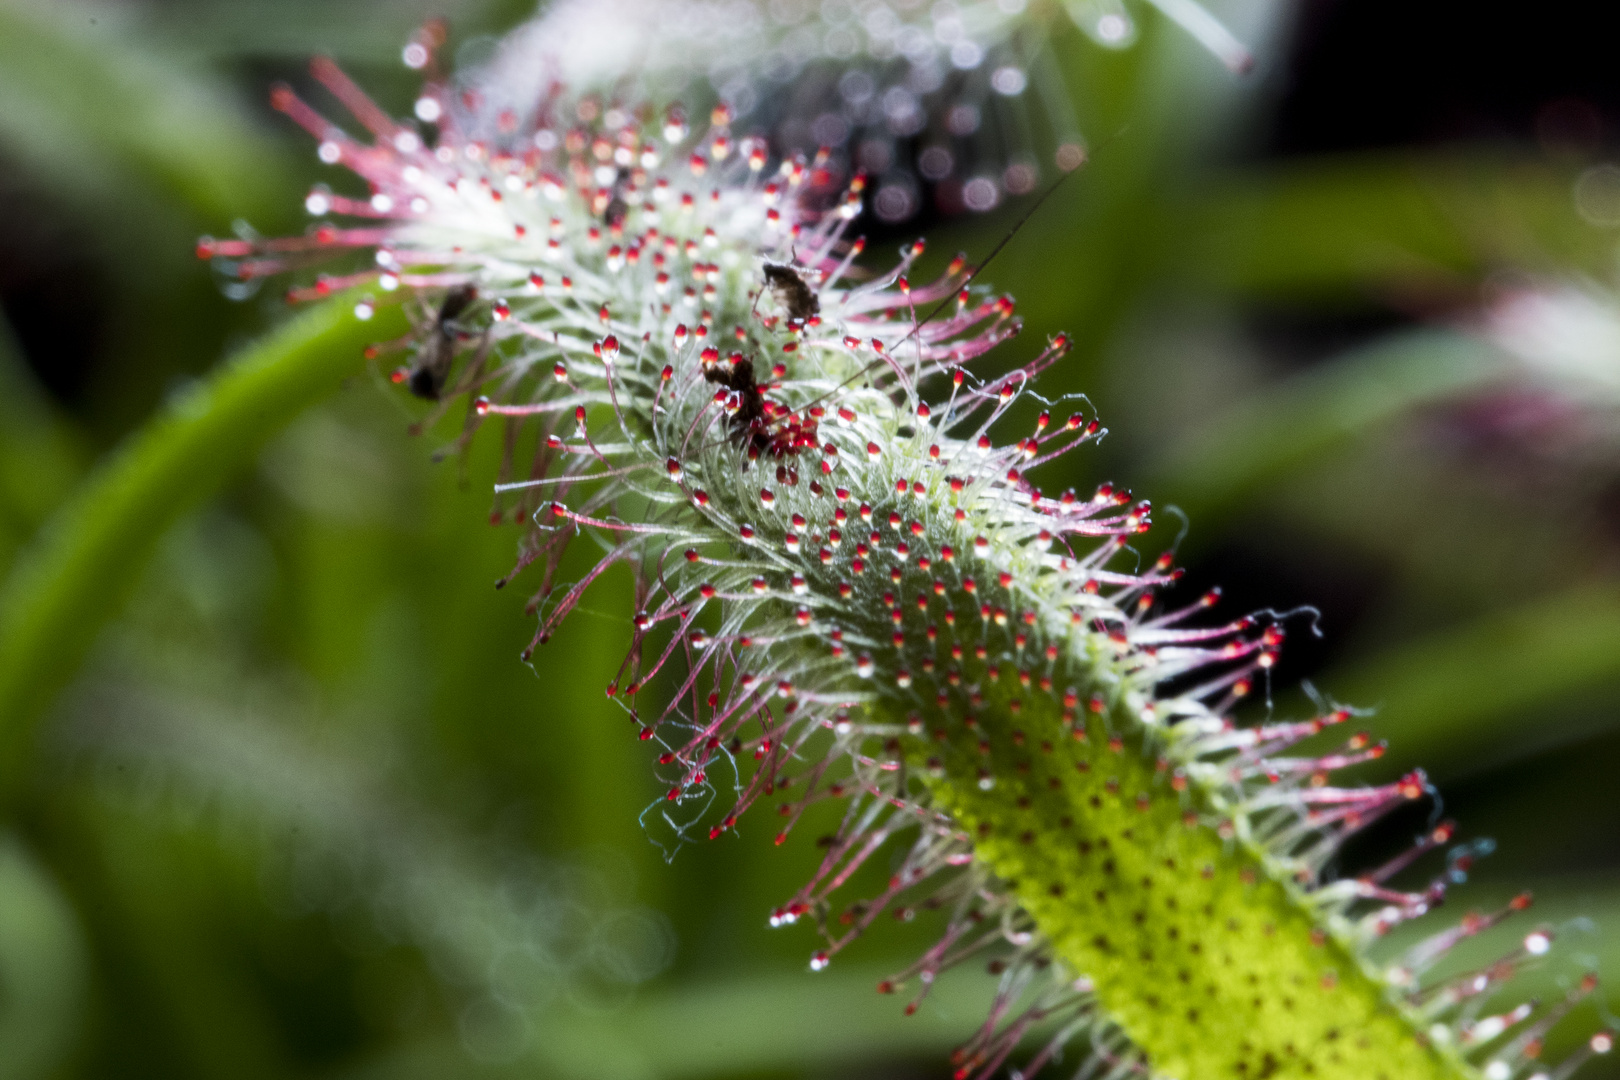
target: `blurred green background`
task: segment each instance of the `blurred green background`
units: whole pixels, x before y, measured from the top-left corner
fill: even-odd
[[[251,431],[221,436],[223,482],[181,473],[147,536],[126,536],[94,576],[76,632],[91,649],[48,658],[72,677],[31,734],[0,733],[0,1077],[329,1078],[528,1076],[592,1078],[946,1076],[946,1052],[977,1025],[992,979],[958,971],[913,1019],[871,987],[930,938],[928,919],[889,928],[811,977],[811,931],[764,925],[815,862],[814,826],[777,850],[765,815],[719,843],[680,845],[663,821],[647,749],[603,692],[628,640],[629,577],[610,574],[529,666],[521,591],[489,587],[511,567],[517,532],[487,524],[494,444],[440,463],[453,428],[407,437],[417,408],[360,367],[259,445]],[[1299,620],[1274,691],[1279,712],[1308,710],[1301,678],[1327,698],[1377,709],[1363,723],[1393,744],[1368,781],[1424,763],[1469,836],[1495,836],[1500,848],[1455,898],[1456,913],[1531,887],[1564,946],[1533,982],[1549,994],[1590,968],[1620,972],[1620,813],[1611,793],[1620,752],[1620,304],[1612,290],[1620,212],[1614,80],[1598,47],[1616,27],[1568,3],[1521,27],[1514,6],[1439,4],[1421,18],[1380,0],[1218,6],[1261,56],[1256,74],[1238,80],[1145,10],[1136,48],[1107,53],[1058,21],[1052,37],[1092,160],[986,275],[1018,298],[1029,340],[1067,329],[1080,345],[1042,389],[1087,394],[1113,434],[1040,480],[1048,488],[1116,480],[1162,508],[1145,552],[1180,542],[1190,596],[1220,581],[1229,611],[1315,604],[1322,638]],[[0,0],[0,568],[21,566],[75,523],[48,524],[81,482],[151,416],[187,409],[201,376],[287,318],[277,289],[229,301],[191,247],[241,218],[267,235],[302,230],[301,194],[323,175],[305,138],[265,107],[266,87],[327,52],[397,113],[413,98],[398,48],[424,16],[443,14],[469,49],[531,13],[516,0],[183,0],[117,4]],[[1013,205],[984,218],[926,221],[934,256],[987,251],[1021,211]],[[1344,861],[1353,870],[1424,828],[1427,807],[1360,840]]]

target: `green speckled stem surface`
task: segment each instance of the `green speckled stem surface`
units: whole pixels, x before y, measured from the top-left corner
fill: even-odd
[[[945,762],[946,778],[930,783],[933,798],[975,836],[977,856],[1012,887],[1068,969],[1091,977],[1099,1001],[1152,1062],[1156,1073],[1181,1080],[1305,1077],[1357,1080],[1435,1080],[1473,1076],[1473,1069],[1425,1044],[1349,948],[1322,932],[1292,888],[1269,877],[1256,854],[1188,815],[1199,811],[1200,792],[1173,790],[1168,775],[1143,755],[1140,735],[1112,741],[1100,715],[1069,725],[1049,694],[1021,694],[1010,677],[986,694],[987,712],[1007,717],[1006,704],[1017,695],[1023,704],[1017,728],[986,722],[979,732],[947,726],[945,742],[925,749]],[[987,767],[997,779],[987,791],[974,779]],[[1115,730],[1128,733],[1131,722],[1115,719]]]

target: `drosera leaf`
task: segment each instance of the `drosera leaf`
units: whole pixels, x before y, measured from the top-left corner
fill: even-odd
[[[812,804],[835,799],[845,816],[806,886],[770,916],[773,926],[812,921],[825,940],[807,966],[822,972],[881,916],[944,910],[942,940],[879,991],[927,994],[941,970],[983,953],[1003,976],[988,1021],[954,1058],[956,1080],[988,1080],[1042,1023],[1057,1029],[1026,1068],[1032,1074],[1075,1039],[1089,1042],[1091,1071],[1384,1080],[1464,1080],[1478,1075],[1466,1052],[1468,987],[1426,975],[1454,944],[1527,907],[1527,901],[1440,930],[1395,967],[1371,962],[1365,944],[1436,906],[1450,879],[1411,892],[1385,884],[1410,862],[1451,842],[1454,825],[1437,826],[1397,860],[1352,879],[1328,877],[1346,837],[1434,791],[1418,769],[1380,786],[1336,785],[1335,773],[1383,754],[1360,732],[1326,753],[1289,755],[1288,749],[1350,719],[1349,710],[1239,727],[1237,709],[1274,668],[1290,619],[1272,612],[1209,623],[1218,593],[1167,604],[1180,575],[1170,555],[1136,566],[1130,544],[1151,527],[1151,505],[1111,485],[1052,497],[1030,483],[1028,472],[1096,440],[1103,425],[1073,402],[1045,403],[1031,430],[1006,430],[1039,376],[1071,352],[1066,334],[1036,345],[1025,365],[986,379],[972,363],[1019,332],[1014,300],[986,292],[963,256],[930,281],[912,280],[923,241],[858,285],[845,277],[864,242],[849,235],[867,179],[809,197],[824,174],[804,157],[733,156],[732,113],[717,107],[702,134],[659,120],[679,107],[656,99],[606,118],[564,86],[554,109],[447,128],[431,152],[321,62],[316,70],[373,136],[350,138],[284,87],[275,103],[377,192],[366,207],[326,207],[368,224],[336,223],[295,241],[227,242],[232,258],[296,251],[310,261],[377,252],[380,271],[427,301],[395,380],[438,406],[468,398],[468,437],[486,423],[535,451],[496,487],[531,524],[514,575],[537,565],[539,625],[524,657],[545,646],[597,577],[623,562],[638,570],[630,654],[608,688],[664,770],[666,821],[682,836],[720,839],[757,803],[776,803],[782,844]],[[560,558],[580,536],[601,544],[597,566],[566,590],[552,580]],[[897,836],[912,838],[876,895],[844,901],[881,864],[875,857]],[[816,300],[774,295],[766,266],[788,267]],[[1500,983],[1529,961],[1516,953],[1492,970]],[[622,156],[631,174],[591,165]],[[561,137],[551,117],[582,118]],[[744,765],[730,793],[715,780]]]
[[[1087,973],[1098,1000],[1138,1045],[1151,1047],[1154,1072],[1171,1076],[1263,1075],[1285,1069],[1287,1075],[1354,1078],[1467,1076],[1466,1070],[1414,1042],[1410,1018],[1387,999],[1387,987],[1345,940],[1324,931],[1305,898],[1271,868],[1262,847],[1228,841],[1199,814],[1217,817],[1210,797],[1182,798],[1136,740],[1113,750],[1106,730],[1127,731],[1137,726],[1121,715],[1111,725],[1094,716],[1089,737],[1078,742],[1052,702],[1033,695],[1021,715],[1026,746],[1053,744],[1055,753],[1018,753],[1009,739],[991,753],[997,784],[987,792],[972,784],[939,782],[934,793],[964,828],[979,834],[975,854],[1009,883],[1069,969]],[[957,771],[983,767],[965,753]],[[1073,821],[1069,829],[1052,829],[1049,822]]]
[[[7,322],[0,316],[0,569],[9,566],[11,556],[56,506],[62,492],[70,488],[84,467],[85,449],[81,444],[80,433],[55,411],[27,368]]]

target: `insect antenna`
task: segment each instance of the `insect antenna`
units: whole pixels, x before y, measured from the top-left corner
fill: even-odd
[[[968,287],[989,265],[1037,212],[1048,198],[1056,192],[1073,173],[1066,172],[1050,185],[981,262],[972,269],[958,290]],[[896,345],[903,344],[919,333],[922,327],[938,316],[956,297],[948,296],[939,302],[921,321],[916,324],[911,332]]]
[[[1041,207],[1063,184],[1073,174],[1071,170],[1063,174],[1046,189],[981,262],[971,270],[955,293],[966,288],[984,271]],[[881,365],[884,361],[874,360],[851,375],[831,390],[807,404],[805,408],[821,403]],[[917,336],[923,327],[933,320],[955,299],[954,295],[942,299],[921,321],[915,322],[913,329],[895,345],[894,350]]]

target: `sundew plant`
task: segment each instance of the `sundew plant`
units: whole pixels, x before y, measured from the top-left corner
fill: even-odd
[[[246,227],[196,244],[233,297],[274,289],[317,311],[273,343],[129,470],[178,471],[235,420],[232,401],[260,401],[271,425],[338,349],[365,358],[445,457],[499,446],[491,522],[519,540],[503,593],[527,595],[535,634],[511,649],[530,662],[591,605],[593,587],[628,568],[635,581],[630,609],[612,614],[629,648],[605,692],[625,722],[593,737],[635,741],[663,789],[642,817],[677,862],[693,847],[765,830],[806,873],[802,888],[759,916],[805,944],[809,979],[859,956],[862,938],[897,920],[929,927],[934,943],[877,984],[878,1007],[913,1015],[952,966],[988,967],[996,982],[989,1014],[949,1058],[954,1077],[1562,1080],[1614,1041],[1589,1023],[1548,1054],[1549,1037],[1598,987],[1589,973],[1532,996],[1520,973],[1560,960],[1563,929],[1537,921],[1529,892],[1479,912],[1447,904],[1486,845],[1450,819],[1421,768],[1368,784],[1355,769],[1386,754],[1351,702],[1286,716],[1270,677],[1289,636],[1318,632],[1311,609],[1232,611],[1217,590],[1188,595],[1174,552],[1145,548],[1155,507],[1121,485],[1049,491],[1046,480],[1105,439],[1107,418],[1062,375],[1074,341],[1023,333],[1016,300],[993,286],[1017,239],[946,259],[895,229],[1012,204],[1008,228],[1039,229],[1043,210],[1070,197],[1069,176],[1109,149],[1071,115],[1052,56],[1051,26],[1068,19],[1103,49],[1131,48],[1144,22],[1163,21],[1205,45],[1207,63],[1237,79],[1252,65],[1244,46],[1196,2],[783,3],[557,3],[463,72],[450,70],[447,24],[430,22],[404,45],[403,62],[422,79],[410,117],[391,116],[331,59],[310,66],[329,103],[278,84],[271,104],[310,135],[332,177],[306,194],[307,232],[268,239]],[[1348,840],[1414,806],[1431,813],[1412,845],[1363,865]],[[50,641],[51,610],[23,607],[17,640]],[[0,688],[17,699],[44,694],[14,662]],[[568,581],[564,556],[585,546],[588,570]],[[1456,959],[1473,938],[1489,943],[1484,963]],[[410,856],[388,855],[384,872],[407,881]],[[437,962],[453,969],[462,954],[441,935]],[[837,822],[818,842],[807,821]]]
[[[1143,564],[1130,542],[1149,525],[1150,504],[1121,489],[1043,493],[1031,476],[1104,433],[1083,401],[1042,397],[1039,376],[1066,356],[1062,335],[1002,375],[978,374],[979,358],[1018,336],[1014,299],[992,292],[962,257],[933,280],[911,282],[923,240],[868,271],[855,234],[869,177],[829,153],[779,155],[721,99],[694,128],[683,103],[602,90],[560,58],[591,54],[576,25],[552,31],[554,15],[531,26],[485,81],[427,82],[415,110],[437,137],[386,116],[330,63],[314,72],[368,132],[354,139],[284,88],[273,102],[319,139],[322,159],[357,172],[372,193],[363,201],[316,190],[307,208],[334,221],[289,241],[202,240],[198,252],[247,281],[353,249],[374,253],[374,267],[322,279],[297,296],[361,287],[355,315],[370,318],[381,296],[403,290],[419,329],[378,354],[401,353],[393,380],[434,403],[467,399],[466,439],[493,425],[508,451],[495,514],[531,522],[517,571],[538,563],[536,649],[607,568],[628,561],[638,574],[630,655],[607,693],[620,699],[669,780],[667,820],[718,840],[760,802],[780,813],[779,844],[814,802],[844,799],[844,819],[805,888],[771,914],[773,924],[813,922],[824,941],[808,965],[818,971],[883,916],[940,911],[941,940],[878,990],[922,999],[944,967],[987,954],[1002,976],[992,1016],[956,1056],[958,1077],[994,1075],[1036,1030],[1027,1076],[1082,1045],[1079,1076],[1561,1077],[1611,1043],[1605,1032],[1559,1065],[1538,1064],[1545,1033],[1593,984],[1538,1008],[1498,993],[1552,945],[1547,929],[1531,930],[1483,970],[1430,977],[1452,946],[1530,905],[1526,895],[1500,911],[1436,926],[1394,963],[1370,961],[1368,944],[1440,903],[1448,880],[1404,890],[1387,882],[1426,852],[1450,846],[1455,826],[1440,822],[1406,854],[1353,876],[1326,873],[1345,839],[1405,802],[1433,797],[1421,770],[1377,787],[1338,782],[1337,771],[1381,755],[1363,734],[1318,754],[1289,751],[1352,716],[1345,708],[1297,721],[1241,723],[1234,716],[1275,662],[1290,619],[1277,612],[1216,618],[1217,593],[1178,599],[1171,555]],[[997,32],[1018,9],[967,6],[944,39],[962,69],[983,57],[966,24]],[[565,590],[550,573],[576,538],[603,545],[596,568]],[[905,849],[876,895],[849,896],[856,872],[896,844]],[[406,51],[408,65],[431,69],[440,29],[429,28]],[[1032,427],[1009,431],[1026,399],[1040,408]],[[1074,169],[1083,155],[1066,142],[1056,162]]]

